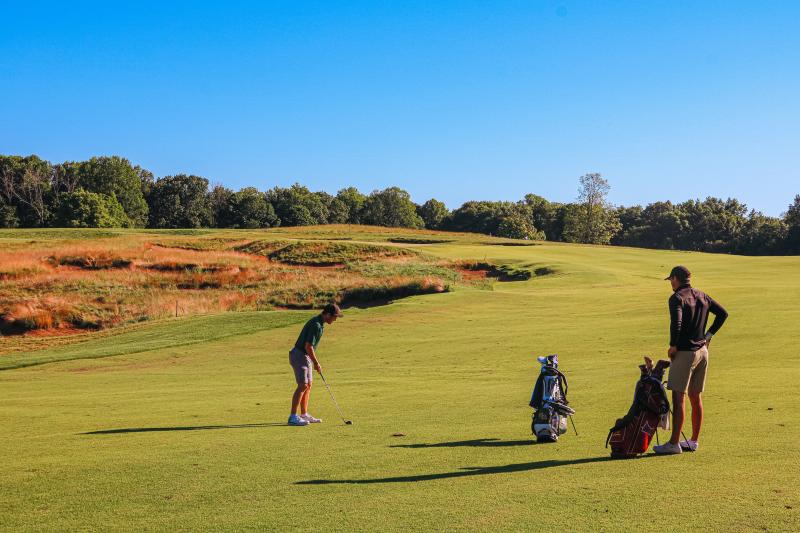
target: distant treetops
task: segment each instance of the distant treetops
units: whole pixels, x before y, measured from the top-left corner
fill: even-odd
[[[334,196],[325,192],[313,192],[301,185],[262,191],[250,186],[235,192],[218,184],[209,189],[209,180],[200,176],[180,174],[155,179],[152,173],[119,156],[94,157],[86,161],[53,164],[34,155],[26,157],[0,155],[0,227],[52,227],[253,228],[344,223],[475,232],[517,239],[541,239],[578,243],[605,244],[759,255],[800,254],[800,194],[781,218],[765,216],[735,199],[710,198],[674,204],[668,201],[633,207],[613,206],[606,201],[611,186],[597,173],[582,175],[577,199],[572,203],[554,203],[532,193],[518,201],[468,201],[452,212],[440,201],[431,199],[420,205],[413,203],[408,192],[394,186],[365,195],[352,186],[341,190]]]

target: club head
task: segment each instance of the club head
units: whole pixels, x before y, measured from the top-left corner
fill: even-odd
[[[348,425],[352,425],[352,421],[350,420],[345,420],[345,424]]]

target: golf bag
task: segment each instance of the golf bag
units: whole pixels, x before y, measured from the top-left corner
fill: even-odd
[[[645,357],[645,364],[640,365],[641,376],[635,387],[633,403],[628,412],[623,418],[617,420],[614,426],[610,429],[605,446],[611,445],[611,457],[618,458],[631,458],[646,452],[658,427],[669,429],[669,417],[670,407],[668,398],[662,382],[664,371],[671,363],[666,360],[661,360],[653,367],[651,358]]]
[[[558,359],[556,354],[537,358],[541,365],[541,371],[535,385],[529,406],[535,409],[531,427],[533,433],[537,438],[537,442],[557,442],[558,436],[567,432],[567,418],[576,413],[569,405],[566,397],[568,386],[564,374],[558,370]]]

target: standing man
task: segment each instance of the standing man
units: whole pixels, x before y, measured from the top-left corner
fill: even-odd
[[[675,266],[666,280],[670,281],[674,293],[669,299],[669,308],[671,317],[669,357],[671,361],[667,386],[672,392],[673,410],[673,429],[670,441],[660,446],[655,446],[654,451],[658,454],[677,454],[683,451],[696,451],[703,419],[702,393],[704,389],[708,359],[708,346],[713,335],[717,333],[729,315],[723,307],[709,296],[691,286],[691,273],[685,266]],[[688,392],[692,410],[692,439],[679,441],[685,416],[685,397]],[[706,331],[709,311],[716,317],[710,328]]]
[[[304,426],[310,423],[319,423],[323,420],[314,417],[308,413],[308,406],[313,377],[312,367],[321,373],[321,368],[317,359],[315,351],[323,333],[325,324],[332,324],[337,318],[342,316],[339,306],[333,303],[325,306],[321,313],[308,321],[303,328],[293,348],[289,353],[289,361],[294,371],[297,387],[292,397],[291,412],[288,421],[288,425],[297,426]]]

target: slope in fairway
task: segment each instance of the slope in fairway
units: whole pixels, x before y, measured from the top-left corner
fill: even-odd
[[[481,259],[552,268],[556,273],[525,282],[495,283],[492,290],[462,288],[447,294],[414,297],[383,307],[348,310],[345,317],[326,329],[319,356],[351,426],[342,426],[320,380],[312,393],[312,413],[324,419],[324,424],[301,428],[285,427],[293,381],[286,354],[308,312],[276,326],[270,313],[263,313],[264,330],[252,328],[255,313],[225,315],[219,322],[238,334],[190,344],[175,342],[145,346],[146,351],[117,348],[122,336],[101,337],[86,344],[87,353],[113,355],[96,359],[77,359],[0,371],[0,444],[6,455],[0,467],[0,528],[7,530],[223,530],[227,529],[306,530],[638,530],[795,531],[800,529],[800,418],[795,403],[800,372],[797,326],[800,316],[800,258],[757,258],[552,244],[528,247],[503,247],[450,243],[425,247],[426,252],[448,258]],[[669,287],[662,277],[679,262],[695,271],[695,283],[728,308],[731,317],[712,345],[706,396],[706,419],[700,453],[612,462],[603,446],[609,426],[628,409],[642,354],[666,355]],[[557,352],[569,380],[579,437],[569,432],[553,445],[532,444],[528,400],[536,374],[535,355]],[[187,334],[181,321],[151,325],[166,339]]]

